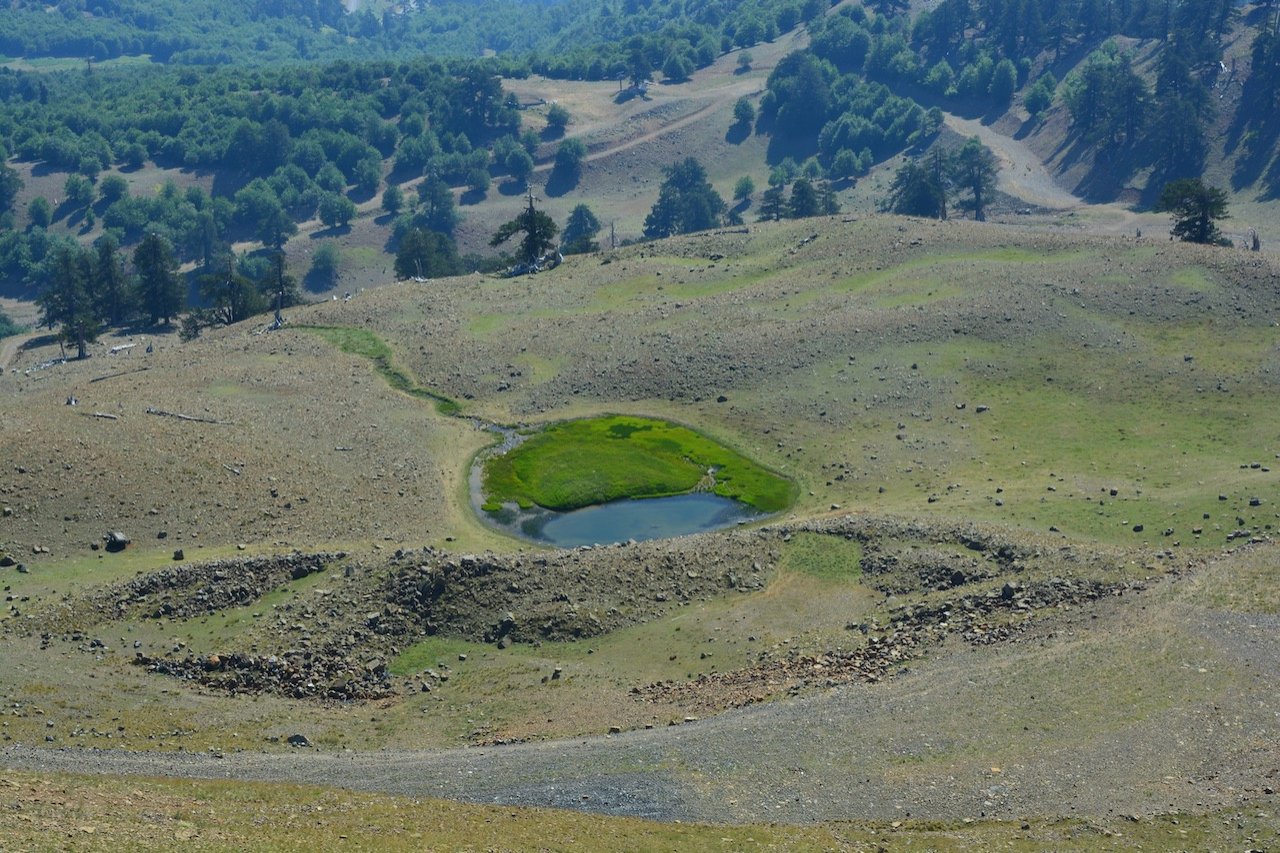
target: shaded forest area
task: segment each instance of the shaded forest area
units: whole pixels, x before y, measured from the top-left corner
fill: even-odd
[[[24,57],[60,56],[91,60],[83,67],[51,73],[0,67],[0,277],[32,294],[93,265],[77,245],[93,234],[121,253],[155,236],[177,263],[196,264],[195,278],[256,282],[262,296],[282,289],[271,259],[306,220],[341,229],[381,191],[395,250],[406,236],[433,249],[417,267],[456,271],[454,187],[482,196],[495,176],[522,187],[533,171],[539,136],[521,126],[519,105],[499,81],[536,72],[556,77],[681,83],[723,54],[807,26],[810,45],[781,59],[757,102],[740,100],[731,133],[767,135],[770,184],[760,216],[811,215],[836,208],[830,191],[902,152],[918,158],[939,135],[943,110],[990,119],[1013,111],[1033,126],[1056,108],[1069,117],[1065,147],[1094,165],[1082,188],[1098,198],[1141,173],[1152,205],[1164,184],[1204,173],[1219,107],[1225,42],[1242,32],[1251,38],[1251,66],[1225,140],[1236,191],[1256,185],[1264,198],[1280,195],[1280,108],[1280,30],[1276,0],[1243,7],[1225,0],[945,0],[912,16],[906,0],[871,0],[831,8],[826,0],[707,0],[552,0],[545,2],[446,0],[427,7],[365,4],[348,14],[338,0],[274,0],[266,3],[157,0],[41,3],[19,0],[0,10],[0,51]],[[212,179],[185,188],[168,181],[152,194],[133,196],[121,175],[153,165]],[[698,215],[658,217],[649,237],[740,215],[701,193]],[[66,174],[61,198],[36,197],[17,210],[23,184],[16,162],[39,174]],[[553,179],[579,168],[586,149],[573,137],[561,143]],[[236,257],[232,245],[259,242],[264,251]],[[111,64],[125,56],[150,57],[151,63]],[[781,191],[792,184],[792,204],[783,208]],[[916,176],[944,174],[917,164]],[[113,261],[100,254],[100,269],[114,270]]]

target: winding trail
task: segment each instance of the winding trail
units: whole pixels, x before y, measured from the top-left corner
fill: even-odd
[[[966,137],[976,137],[995,154],[1000,168],[996,183],[1000,191],[1037,206],[1052,209],[1076,209],[1086,206],[1087,202],[1059,186],[1054,180],[1038,156],[1020,141],[999,133],[975,119],[968,119],[944,112],[944,123],[957,133]]]
[[[19,744],[0,749],[0,766],[34,771],[287,782],[484,803],[556,807],[669,821],[810,823],[858,818],[942,820],[1187,812],[1231,808],[1264,791],[1280,759],[1276,740],[1254,738],[1274,727],[1280,704],[1272,687],[1280,670],[1280,616],[1212,611],[1165,600],[1135,614],[1133,603],[1114,598],[1064,619],[1024,644],[969,648],[928,656],[886,683],[847,685],[808,697],[756,705],[695,722],[616,734],[505,746],[429,751],[324,751],[300,748],[284,753],[197,754],[38,748]],[[1228,667],[1253,670],[1255,678],[1224,691],[1188,691],[1137,721],[1111,715],[1100,726],[1083,713],[1058,715],[1052,728],[1028,731],[992,708],[989,694],[1021,690],[1018,673],[1070,652],[1085,634],[1134,636],[1167,619]],[[965,708],[987,709],[968,717]]]
[[[16,335],[0,341],[0,375],[8,370],[9,366],[19,350],[29,341],[39,336],[40,332],[31,332],[26,334]]]

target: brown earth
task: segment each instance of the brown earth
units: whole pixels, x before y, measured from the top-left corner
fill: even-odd
[[[848,216],[732,229],[579,258],[538,277],[403,284],[288,312],[286,329],[267,333],[259,321],[213,331],[186,345],[165,334],[111,356],[108,338],[84,362],[55,363],[56,344],[19,348],[0,384],[6,431],[0,478],[0,550],[24,566],[4,568],[3,736],[26,745],[0,754],[6,767],[324,781],[359,788],[714,821],[1059,815],[1273,808],[1275,640],[1273,420],[1276,272],[1268,256],[1131,239],[1032,232],[1008,226]],[[470,460],[493,436],[467,418],[445,418],[301,327],[306,322],[376,331],[415,380],[461,402],[464,414],[512,424],[614,410],[666,415],[698,426],[798,481],[798,506],[763,527],[666,542],[556,552],[501,537],[472,516],[465,482]],[[1062,388],[1080,421],[1103,411],[1134,438],[1118,460],[1040,433],[1042,405]],[[843,542],[861,549],[845,580],[809,580],[792,562],[797,542],[816,536],[824,552]],[[1219,410],[1239,411],[1213,450],[1174,432],[1146,451],[1141,439],[1177,413],[1194,433]],[[134,541],[120,554],[92,548],[117,529]],[[422,745],[512,743],[511,747],[423,753]],[[317,755],[285,746],[289,735],[306,734]],[[1142,454],[1158,471],[1136,471],[1121,463]]]

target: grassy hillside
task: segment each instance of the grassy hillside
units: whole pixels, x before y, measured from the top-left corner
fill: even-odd
[[[58,347],[42,340],[13,353],[0,386],[11,421],[1,482],[0,548],[26,568],[4,568],[6,649],[0,674],[11,742],[122,747],[152,753],[289,753],[282,739],[302,731],[318,751],[394,748],[412,762],[418,748],[517,743],[538,790],[589,791],[634,771],[656,793],[678,785],[682,810],[656,803],[653,814],[717,822],[830,820],[833,812],[903,821],[892,806],[922,789],[940,792],[913,805],[915,816],[979,817],[965,786],[989,788],[987,814],[1015,821],[982,828],[909,827],[917,840],[937,831],[1003,838],[1030,815],[1176,812],[1214,834],[1228,796],[1195,768],[1219,766],[1259,809],[1268,751],[1249,735],[1268,712],[1275,650],[1256,631],[1275,615],[1271,532],[1277,521],[1276,274],[1267,256],[1128,238],[1029,233],[992,225],[854,216],[726,230],[575,259],[539,276],[507,281],[476,276],[386,287],[294,312],[281,332],[252,323],[108,355],[109,338],[85,361],[48,366]],[[383,340],[394,375],[460,403],[461,413],[506,423],[538,423],[611,411],[671,418],[737,448],[801,484],[796,508],[767,528],[641,546],[554,553],[500,537],[472,516],[465,482],[470,459],[492,436],[389,383],[371,360],[294,324],[363,330],[333,340]],[[485,798],[525,788],[498,766],[466,783],[445,762],[481,760],[474,751],[424,758],[411,791],[398,773],[369,767],[330,780],[380,790]],[[329,703],[237,677],[226,663],[271,655],[295,662],[336,691],[358,670],[382,698]],[[199,575],[202,560],[342,548],[321,570],[242,587],[235,562]],[[769,806],[778,754],[746,746],[760,725],[797,767],[794,800]],[[619,731],[620,741],[592,741],[566,771],[552,739]],[[668,738],[696,738],[695,760],[667,761]],[[117,528],[135,541],[119,555],[89,548]],[[1241,727],[1203,736],[1214,713],[1239,716]],[[1069,829],[1031,822],[1039,844]],[[595,809],[595,801],[554,796],[544,801]],[[1162,747],[1172,731],[1185,743],[1176,755]]]
[[[104,781],[67,776],[46,777],[19,773],[6,777],[12,802],[21,807],[21,821],[7,814],[0,821],[13,845],[34,849],[56,843],[87,851],[108,850],[122,842],[148,849],[225,850],[229,849],[292,850],[301,842],[330,846],[374,844],[384,850],[421,850],[424,844],[443,849],[489,849],[483,845],[558,850],[722,850],[727,845],[801,851],[863,848],[904,849],[913,842],[941,851],[999,847],[1014,850],[1038,850],[1048,843],[1061,850],[1113,849],[1116,844],[1138,847],[1243,845],[1269,834],[1257,817],[1236,818],[1226,812],[1201,818],[1111,819],[1103,824],[1079,820],[1033,821],[1022,827],[989,821],[954,823],[899,821],[881,824],[851,821],[818,827],[672,825],[580,814],[330,792],[321,789],[214,782]],[[73,819],[68,820],[66,796],[76,796]]]
[[[661,2],[609,13],[585,1],[520,7],[538,22],[520,37],[577,39],[561,59],[500,57],[486,64],[392,61],[280,68],[277,53],[332,45],[358,52],[424,22],[424,12],[378,18],[379,34],[345,32],[354,15],[272,43],[259,70],[102,69],[55,77],[0,72],[19,119],[0,123],[21,182],[0,245],[30,276],[6,295],[30,297],[41,261],[22,249],[102,236],[111,202],[62,203],[83,160],[129,192],[134,233],[153,212],[184,244],[187,271],[200,261],[210,222],[222,250],[266,260],[260,225],[279,226],[266,184],[299,230],[275,235],[299,278],[323,244],[341,247],[337,273],[273,330],[263,315],[180,340],[175,327],[110,329],[76,361],[43,329],[0,340],[0,709],[0,836],[19,847],[277,849],[355,844],[418,847],[902,849],[1268,849],[1280,842],[1275,786],[1280,614],[1280,266],[1273,255],[1269,115],[1250,111],[1266,93],[1245,61],[1266,29],[1252,9],[1200,47],[1238,63],[1194,74],[1215,99],[1204,174],[1233,191],[1229,235],[1260,227],[1264,252],[1169,242],[1166,216],[1141,207],[1164,168],[1139,156],[1163,124],[1082,130],[1078,79],[1098,66],[1156,89],[1165,44],[1136,0],[1112,51],[1102,31],[1034,31],[1027,16],[940,22],[955,1],[913,8],[920,25],[864,14],[860,4],[681,7],[681,22],[625,40],[592,40],[675,9]],[[785,510],[766,521],[681,539],[557,550],[501,535],[472,511],[477,459],[498,440],[490,425],[639,424],[642,418],[690,427],[656,473],[686,468],[674,492],[698,484],[709,462],[688,446],[707,439],[787,478]],[[530,191],[559,224],[582,202],[599,215],[603,248],[532,276],[465,275],[392,282],[396,234],[456,203],[458,248],[478,255]],[[902,163],[977,135],[1002,164],[988,224],[877,213]],[[755,181],[735,224],[667,240],[635,244],[668,165],[692,154],[725,199],[743,176]],[[768,181],[807,170],[832,177],[842,214],[756,223]],[[53,121],[95,91],[118,91],[153,134],[122,114],[72,140]],[[552,106],[565,107],[586,153],[575,181],[556,175]],[[628,461],[565,429],[552,469],[568,460],[610,474]],[[641,97],[613,77],[666,44],[677,61]],[[508,5],[431,7],[466,42]],[[842,147],[891,132],[856,173],[830,175]],[[346,224],[322,222],[320,184],[355,205]],[[380,192],[393,185],[423,200],[410,214],[386,212]],[[1057,99],[1032,115],[1024,96],[1055,75]],[[28,227],[35,198],[57,199],[48,231]],[[1017,90],[997,105],[990,81],[1011,66]],[[155,85],[172,108],[156,116],[135,81]],[[217,50],[236,52],[268,22],[258,19]],[[533,158],[527,185],[508,173],[516,149]],[[5,313],[29,324],[33,304],[6,297]],[[762,117],[751,126],[734,118],[743,99]]]
[[[1268,257],[1144,240],[1025,234],[967,223],[853,218],[759,226],[578,258],[547,274],[516,281],[470,277],[384,288],[298,312],[295,322],[375,328],[406,375],[477,414],[507,423],[609,411],[675,416],[799,481],[804,510],[856,504],[887,511],[944,513],[1120,542],[1221,546],[1236,528],[1265,530],[1275,511],[1266,494],[1275,457],[1273,278]],[[5,378],[14,418],[12,456],[57,479],[13,547],[42,544],[68,556],[98,535],[102,523],[141,524],[162,493],[171,495],[169,526],[200,532],[201,542],[273,541],[286,534],[313,543],[372,538],[376,522],[408,534],[408,506],[436,533],[464,468],[441,450],[484,442],[466,423],[433,417],[429,405],[405,402],[357,357],[341,356],[328,343],[303,331],[264,334],[251,322],[188,345],[161,336],[154,354],[127,353]],[[349,529],[327,515],[342,491],[380,471],[373,487],[421,494],[414,503],[368,514]],[[85,513],[101,477],[125,485],[111,514]],[[200,428],[144,414],[147,407],[211,416],[227,425]],[[295,498],[287,513],[256,491],[267,476],[297,485],[274,488]],[[419,461],[375,464],[374,436],[428,452],[380,453],[380,458]],[[25,351],[9,369],[26,369],[58,354],[48,345]],[[323,426],[357,402],[387,414],[341,419],[338,432]],[[120,415],[113,423],[83,417],[88,409]],[[41,447],[66,446],[56,465]],[[82,401],[76,410],[61,405],[71,393]],[[206,486],[176,488],[194,477]]]

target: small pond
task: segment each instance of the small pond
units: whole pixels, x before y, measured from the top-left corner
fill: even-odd
[[[535,507],[525,510],[510,502],[495,512],[482,510],[481,470],[486,453],[480,455],[473,466],[470,477],[471,503],[477,514],[489,524],[508,534],[559,547],[613,544],[630,540],[641,541],[674,537],[717,530],[760,519],[768,516],[749,504],[709,492],[694,492],[664,497],[619,500],[564,512]],[[490,452],[505,452],[521,443],[525,437],[507,429],[485,424],[485,427],[503,436],[503,442]]]
[[[720,529],[761,517],[759,513],[746,504],[710,493],[693,493],[666,497],[618,501],[583,508],[566,513],[542,512],[519,521],[520,531],[523,535],[561,547],[615,543],[630,540],[640,541],[672,537]]]

